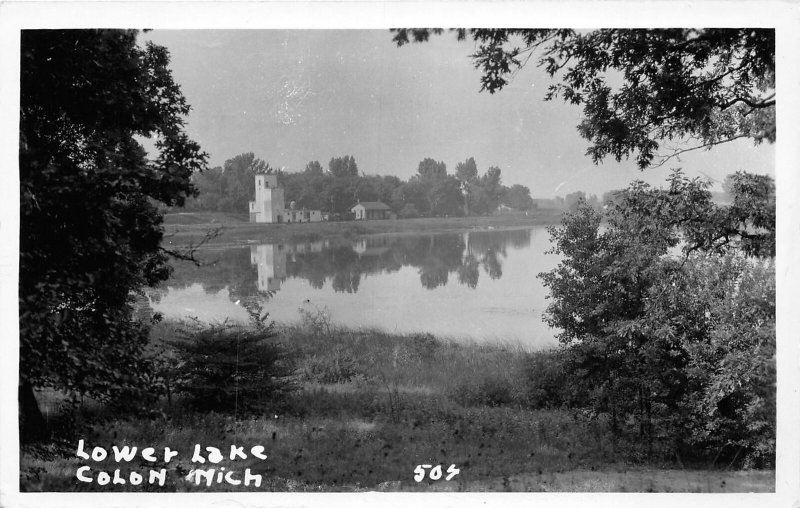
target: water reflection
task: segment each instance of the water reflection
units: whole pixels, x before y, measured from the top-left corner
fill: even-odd
[[[373,327],[403,333],[427,332],[435,335],[484,341],[509,340],[536,347],[554,344],[552,331],[542,321],[541,314],[547,304],[546,291],[535,274],[551,269],[558,263],[558,257],[545,255],[549,247],[549,236],[543,226],[525,230],[458,233],[372,236],[354,241],[340,240],[288,243],[254,243],[250,246],[218,250],[206,250],[201,255],[202,267],[185,262],[177,263],[172,277],[165,286],[150,294],[154,310],[174,319],[193,317],[206,321],[233,320],[246,321],[249,317],[241,305],[249,301],[260,302],[275,322],[293,322],[299,320],[298,307],[305,305],[329,309],[335,323],[347,327]]]
[[[258,296],[272,296],[288,278],[305,279],[313,289],[323,289],[328,283],[336,293],[357,293],[363,277],[396,272],[405,267],[413,267],[418,271],[421,287],[430,290],[444,286],[454,278],[459,284],[475,290],[482,276],[497,280],[503,276],[503,262],[509,248],[527,248],[531,241],[531,230],[513,230],[403,236],[376,236],[345,243],[332,241],[322,241],[295,243],[266,243],[205,254],[204,266],[197,267],[189,263],[177,263],[168,285],[175,288],[187,287],[199,281],[207,293],[216,293],[227,287],[232,301]]]

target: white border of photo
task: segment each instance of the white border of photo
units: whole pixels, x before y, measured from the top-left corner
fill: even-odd
[[[348,1],[326,0],[298,2],[138,1],[99,2],[57,1],[45,2],[0,0],[0,175],[0,320],[5,348],[0,360],[2,387],[0,398],[0,506],[263,506],[350,506],[357,507],[417,505],[458,506],[688,506],[800,506],[800,394],[797,389],[800,369],[800,327],[798,265],[794,263],[800,231],[800,131],[797,124],[800,75],[797,51],[800,47],[800,3],[788,1],[561,1],[495,2]],[[778,208],[778,246],[777,253],[778,297],[778,426],[776,486],[775,494],[436,493],[362,493],[356,494],[256,493],[126,494],[20,493],[17,403],[18,357],[18,314],[17,297],[19,222],[18,137],[20,29],[33,28],[170,28],[175,29],[230,28],[266,29],[271,28],[367,28],[416,27],[563,27],[586,28],[609,27],[774,27],[776,31],[777,90],[780,95],[776,149]]]

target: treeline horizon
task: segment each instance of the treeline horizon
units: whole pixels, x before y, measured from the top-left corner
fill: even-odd
[[[331,158],[326,169],[316,160],[309,162],[301,172],[287,172],[272,167],[249,151],[226,160],[224,164],[192,175],[192,180],[199,193],[197,197],[188,199],[182,209],[186,211],[207,211],[245,213],[255,194],[254,174],[264,172],[277,174],[279,186],[285,189],[285,204],[295,203],[296,208],[317,210],[344,217],[357,202],[382,201],[400,218],[443,216],[491,215],[501,204],[521,212],[537,208],[528,187],[519,184],[503,185],[501,168],[491,165],[481,175],[473,156],[457,164],[454,173],[448,174],[446,163],[429,158],[421,160],[415,174],[405,181],[395,175],[369,175],[359,171],[355,158],[350,155]]]

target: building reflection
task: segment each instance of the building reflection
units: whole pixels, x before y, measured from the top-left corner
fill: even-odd
[[[286,279],[286,255],[282,245],[268,244],[262,244],[255,246],[251,246],[251,264],[257,265],[257,286],[259,291],[267,292],[278,291],[282,282]]]
[[[277,292],[287,277],[287,262],[296,262],[297,255],[315,254],[322,253],[329,245],[328,241],[313,242],[292,244],[263,244],[251,246],[250,251],[251,264],[257,267],[257,287],[260,292]]]
[[[458,283],[473,289],[477,287],[482,270],[491,279],[502,278],[502,263],[508,247],[523,248],[530,245],[531,230],[512,231],[484,231],[455,234],[441,234],[394,236],[380,236],[360,239],[349,243],[322,241],[291,244],[263,244],[250,246],[250,264],[256,268],[256,286],[259,292],[270,293],[278,291],[287,278],[305,279],[315,288],[321,288],[329,282],[336,292],[357,293],[362,275],[395,272],[405,266],[417,267],[422,287],[433,289],[447,284],[452,273],[456,276]]]
[[[188,262],[176,263],[171,277],[166,285],[179,288],[201,283],[205,292],[214,293],[227,288],[232,301],[268,297],[278,291],[287,279],[306,280],[313,289],[321,289],[327,285],[338,293],[356,293],[359,289],[362,278],[371,275],[392,273],[410,267],[416,270],[422,287],[431,290],[454,282],[475,290],[483,276],[496,280],[503,276],[503,264],[509,248],[527,248],[531,242],[532,230],[510,231],[477,231],[466,233],[419,234],[394,236],[386,235],[363,238],[352,241],[337,240],[290,243],[270,243],[206,252],[200,265]]]

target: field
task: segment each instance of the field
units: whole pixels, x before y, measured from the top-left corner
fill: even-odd
[[[41,393],[52,422],[61,422],[63,440],[46,448],[23,448],[21,489],[25,491],[327,491],[477,491],[750,492],[774,491],[774,471],[728,471],[725,464],[676,462],[671,456],[641,456],[637,443],[613,437],[607,422],[564,409],[535,409],[536,356],[546,361],[550,352],[530,353],[511,345],[484,345],[449,342],[426,335],[403,336],[372,330],[339,330],[317,316],[310,316],[298,325],[282,327],[274,338],[292,360],[293,380],[297,388],[284,404],[251,416],[195,411],[177,397],[169,404],[163,398],[148,416],[132,415],[120,418],[120,413],[86,401],[72,419],[58,420],[59,394]],[[246,467],[265,479],[260,487],[233,486],[225,482],[199,485],[185,479],[197,465],[189,461],[195,444],[229,450],[232,443],[246,449],[263,444],[268,458],[225,459],[215,466],[240,475]],[[138,457],[129,463],[94,462],[74,456],[78,438],[85,438],[87,447],[152,446],[159,454],[166,446],[181,453],[169,463],[148,463]],[[75,470],[82,465],[91,465],[91,474],[120,468],[123,474],[163,467],[168,470],[166,485],[105,485],[76,482]],[[460,469],[451,479],[414,481],[415,467],[424,464]],[[154,329],[153,340],[170,339],[183,324],[164,322]]]
[[[479,217],[428,218],[281,224],[261,224],[249,223],[247,215],[203,212],[167,214],[165,218],[165,245],[181,245],[200,241],[208,231],[219,229],[221,234],[209,242],[209,245],[223,246],[259,242],[296,241],[311,241],[335,238],[354,238],[365,235],[430,233],[493,229],[514,229],[559,223],[561,211],[544,210],[525,213]]]

